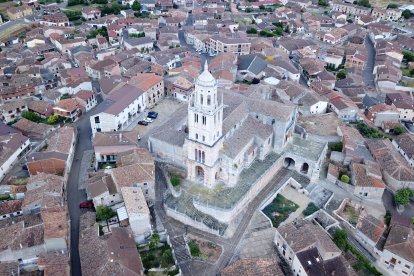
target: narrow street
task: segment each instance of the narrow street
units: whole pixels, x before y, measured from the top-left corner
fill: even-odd
[[[72,275],[77,276],[81,276],[81,268],[79,254],[79,219],[82,212],[79,206],[80,203],[86,200],[86,195],[85,190],[78,190],[81,162],[84,151],[90,150],[92,149],[91,132],[89,117],[100,112],[106,106],[102,104],[98,104],[91,112],[83,115],[74,125],[74,127],[78,127],[78,138],[74,155],[73,162],[67,183],[67,200],[70,217],[70,230],[71,238],[70,242],[71,254],[71,265]]]
[[[376,56],[375,48],[372,42],[367,35],[365,38],[364,44],[368,54],[368,60],[365,68],[363,72],[363,76],[364,82],[367,86],[372,86],[372,88],[375,84],[373,72],[373,70],[375,63],[375,54]]]

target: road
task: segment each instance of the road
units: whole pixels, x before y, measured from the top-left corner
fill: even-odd
[[[375,48],[372,42],[369,38],[368,35],[366,35],[364,43],[366,50],[367,48],[368,58],[367,63],[365,68],[363,72],[363,76],[364,82],[367,86],[374,86],[375,84],[374,79],[373,70],[375,63],[375,54],[376,56]]]
[[[290,176],[290,171],[286,169],[281,169],[269,183],[248,205],[244,210],[245,212],[234,234],[231,238],[226,238],[207,233],[191,227],[187,227],[188,233],[192,235],[219,245],[223,248],[223,252],[217,262],[213,264],[194,259],[190,259],[181,255],[177,257],[179,266],[182,271],[183,275],[217,275],[225,267],[229,264],[235,253],[242,239],[254,213],[260,206],[267,197],[277,191],[281,186]],[[156,194],[155,211],[170,235],[174,239],[182,236],[186,233],[185,225],[167,216],[163,207],[163,196],[167,188],[166,180],[162,172],[159,164],[157,164],[156,171]]]
[[[91,136],[92,134],[90,126],[89,117],[102,111],[106,106],[102,104],[99,104],[95,108],[86,114],[85,114],[73,125],[78,128],[78,132],[79,136],[77,141],[73,161],[74,159],[69,175],[67,183],[67,200],[70,217],[70,228],[71,239],[70,243],[71,257],[71,263],[72,275],[77,276],[81,276],[81,268],[79,254],[79,219],[82,212],[79,207],[80,203],[86,200],[86,195],[85,190],[78,190],[80,169],[83,152],[89,150],[93,149],[92,145]],[[99,95],[97,100],[101,103],[102,99]]]

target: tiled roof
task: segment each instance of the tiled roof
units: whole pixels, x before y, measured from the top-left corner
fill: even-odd
[[[38,260],[38,265],[44,268],[44,275],[59,276],[69,276],[70,274],[70,258],[68,254],[68,253],[55,252],[52,252],[48,253],[43,253],[39,255]]]
[[[403,134],[398,136],[394,138],[395,141],[398,145],[404,152],[407,156],[408,158],[413,159],[414,157],[414,139],[413,135],[406,133]]]
[[[412,263],[414,263],[414,230],[410,227],[405,227],[401,225],[392,226],[386,241],[384,248],[384,250],[387,250],[399,256]]]
[[[370,215],[368,215],[360,218],[357,224],[357,229],[363,233],[363,234],[376,243],[377,242],[378,242],[382,235],[385,229],[385,226],[383,222],[374,217]]]
[[[4,201],[0,202],[0,216],[12,213],[19,211],[21,211],[22,204],[22,200],[11,200],[9,201]]]
[[[246,259],[241,259],[235,262],[224,268],[221,272],[221,276],[242,276],[240,275],[249,276],[254,276],[258,275],[265,276],[281,276],[285,275],[279,265],[276,258],[244,258]]]
[[[119,167],[112,169],[111,172],[113,178],[118,188],[125,187],[132,187],[132,184],[147,182],[154,182],[154,172],[149,171],[144,167],[139,164],[133,164],[127,166]]]
[[[41,217],[44,223],[44,239],[52,239],[61,238],[66,239],[68,236],[68,212],[66,206],[59,207],[50,207],[52,208],[47,207],[41,209]]]

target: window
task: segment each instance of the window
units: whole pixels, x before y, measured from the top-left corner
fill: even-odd
[[[147,183],[146,182],[142,183],[145,185],[143,186],[147,186]]]
[[[195,137],[195,139],[198,140],[198,134],[196,132]]]
[[[203,143],[205,140],[205,136],[203,134],[202,139]]]
[[[200,103],[202,106],[203,102],[203,95],[200,95]]]
[[[97,117],[94,117],[95,123],[100,123],[100,121],[99,116],[95,116]]]
[[[206,125],[206,116],[202,116],[202,121],[203,125]]]
[[[207,97],[207,105],[211,105],[211,97],[209,94]]]
[[[198,154],[197,153],[197,149],[195,149],[195,158],[193,159],[198,160],[197,158]]]

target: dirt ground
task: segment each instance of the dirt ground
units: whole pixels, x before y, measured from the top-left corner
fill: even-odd
[[[199,239],[189,235],[190,239],[196,241],[199,246],[202,256],[201,258],[209,262],[214,263],[217,261],[220,256],[222,252],[222,247],[211,242]]]

